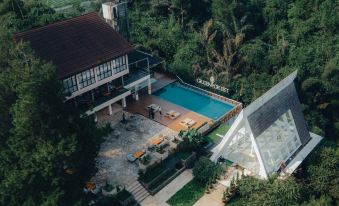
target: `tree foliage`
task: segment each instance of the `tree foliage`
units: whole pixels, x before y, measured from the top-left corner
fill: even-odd
[[[297,88],[304,106],[304,114],[311,130],[330,137],[334,137],[338,120],[336,113],[338,109],[338,70],[339,66],[338,57],[338,36],[339,20],[338,2],[333,0],[317,1],[298,0],[286,1],[280,0],[258,1],[245,0],[237,1],[233,0],[193,1],[153,1],[137,0],[130,3],[131,31],[133,43],[145,45],[145,49],[166,58],[165,69],[178,75],[186,81],[193,83],[195,78],[208,78],[212,75],[216,78],[216,82],[230,89],[230,97],[242,101],[245,105],[251,102],[292,71],[298,69],[298,75]]]
[[[207,183],[211,178],[215,176],[216,173],[220,172],[220,168],[219,165],[216,164],[210,160],[206,157],[202,156],[195,164],[193,170],[193,174],[196,181],[197,181],[203,185],[207,184]]]
[[[65,97],[61,83],[57,79],[55,68],[51,63],[44,62],[35,56],[28,45],[20,43],[12,44],[12,32],[50,23],[64,17],[60,14],[56,14],[53,10],[37,1],[13,1],[7,0],[0,2],[0,46],[1,50],[0,71],[0,205],[81,205],[86,204],[86,199],[81,191],[85,184],[95,172],[94,159],[96,157],[103,131],[96,128],[93,119],[88,117],[80,118],[80,113],[69,104],[65,104]]]
[[[146,50],[158,54],[166,59],[165,69],[179,76],[186,81],[194,83],[195,78],[207,79],[211,76],[215,76],[215,82],[230,89],[229,97],[241,101],[246,106],[268,90],[275,84],[292,72],[298,69],[298,77],[295,83],[299,95],[306,121],[310,130],[336,142],[338,141],[339,127],[338,111],[339,99],[339,41],[338,31],[339,25],[339,6],[338,1],[332,0],[314,1],[306,0],[269,0],[265,1],[239,0],[224,0],[198,1],[203,7],[195,8],[193,1],[155,1],[137,0],[130,3],[130,8],[132,39],[134,43],[146,45]],[[324,205],[337,201],[337,184],[338,173],[333,168],[337,167],[336,151],[332,149],[326,149],[318,154],[313,164],[306,164],[307,171],[300,179],[276,180],[270,182],[244,179],[244,183],[252,185],[246,189],[243,185],[240,191],[241,196],[239,205],[264,205],[291,205],[295,204]],[[316,185],[308,185],[312,181]]]
[[[262,180],[252,177],[246,177],[238,181],[238,194],[236,199],[230,205],[266,205],[278,206],[281,205],[297,205],[301,198],[301,188],[294,178],[289,178],[284,180],[280,180],[275,178],[271,178],[270,180]]]

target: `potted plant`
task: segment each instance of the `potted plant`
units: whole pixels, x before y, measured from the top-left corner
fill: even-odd
[[[210,193],[209,186],[210,185],[206,184],[205,191],[206,194],[209,194]]]
[[[208,182],[208,184],[211,190],[213,188],[213,184],[211,178],[210,178]]]
[[[223,193],[222,202],[225,203],[226,203],[227,197],[227,190],[229,188],[226,188],[226,189]]]
[[[113,195],[117,193],[116,187],[115,187],[107,182],[106,183],[105,185],[102,189],[102,194],[105,196]]]

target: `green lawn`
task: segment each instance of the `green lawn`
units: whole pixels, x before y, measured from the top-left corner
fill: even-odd
[[[221,124],[220,126],[215,129],[206,136],[208,142],[214,142],[214,143],[222,137],[217,136],[217,134],[223,135],[226,134],[226,133],[230,127],[230,126],[225,124]]]
[[[166,202],[172,206],[191,206],[203,196],[206,188],[193,179],[188,183],[181,189],[170,198],[170,199]]]

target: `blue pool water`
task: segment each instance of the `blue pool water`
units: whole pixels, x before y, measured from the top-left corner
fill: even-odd
[[[216,120],[233,108],[235,106],[220,101],[203,94],[185,88],[177,83],[172,83],[161,89],[152,94],[153,95],[168,101],[185,108],[203,115],[214,120]]]

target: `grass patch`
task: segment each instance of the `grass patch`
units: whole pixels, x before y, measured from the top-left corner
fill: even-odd
[[[172,206],[191,206],[203,196],[205,191],[205,187],[195,180],[193,179],[188,183],[181,189],[170,198],[170,199],[166,202]]]
[[[145,183],[147,183],[151,181],[156,177],[159,175],[164,171],[165,171],[166,167],[162,164],[158,164],[158,165],[148,171],[144,174],[141,174],[138,179],[139,180]]]
[[[230,126],[226,124],[221,124],[220,126],[215,129],[206,136],[206,140],[209,142],[213,142],[214,143],[218,142],[218,140],[222,137],[217,136],[217,134],[224,135],[229,130]]]

